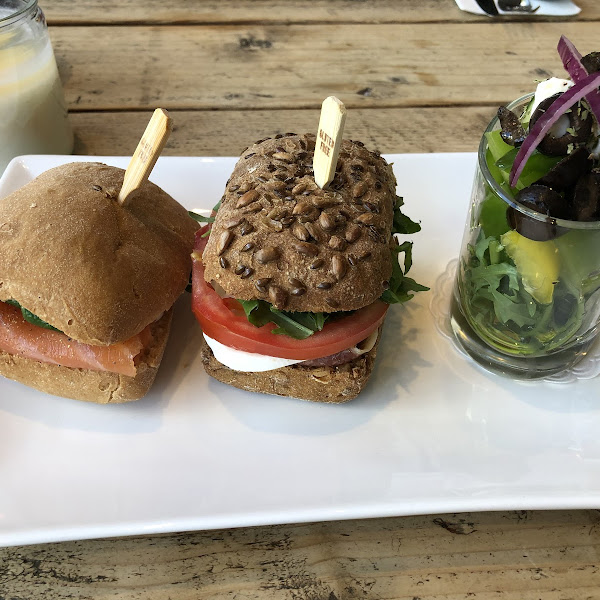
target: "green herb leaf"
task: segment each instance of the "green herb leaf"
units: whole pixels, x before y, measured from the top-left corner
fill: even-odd
[[[196,213],[192,211],[188,211],[188,215],[195,220],[200,223],[213,223],[215,219],[215,217],[206,217],[202,215]]]
[[[287,335],[292,338],[301,340],[309,337],[316,332],[322,330],[327,321],[351,314],[351,312],[335,313],[320,313],[280,311],[270,304],[261,300],[238,300],[242,306],[250,323],[258,328],[273,322],[277,327],[271,332],[280,335]]]
[[[13,300],[6,300],[5,302],[20,309],[23,317],[26,321],[34,325],[47,329],[55,331],[61,331],[44,321],[38,317],[33,313],[21,306],[17,301]]]
[[[397,196],[394,211],[392,229],[392,234],[411,234],[416,233],[421,230],[420,224],[411,220],[408,216],[404,215],[400,209],[403,206],[404,202],[402,197]]]
[[[408,301],[414,296],[413,292],[430,290],[429,288],[417,283],[413,278],[405,277],[412,264],[412,242],[404,242],[403,244],[391,248],[392,254],[392,274],[389,282],[390,284],[389,288],[381,295],[380,299],[389,304],[402,303]],[[400,253],[404,253],[404,272],[400,265],[399,256]]]
[[[429,288],[418,283],[413,279],[405,277],[412,265],[412,242],[406,241],[399,245],[390,247],[390,251],[392,255],[392,273],[389,283],[389,288],[381,295],[380,299],[389,304],[402,303],[408,301],[414,296],[413,292],[430,290]],[[392,230],[392,235],[397,234],[410,234],[415,233],[421,230],[421,226],[402,213],[400,209],[404,203],[402,197],[397,197],[394,212],[394,216]],[[403,269],[400,264],[399,257],[399,253],[404,253]]]

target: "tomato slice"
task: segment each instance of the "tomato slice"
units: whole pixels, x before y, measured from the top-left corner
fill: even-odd
[[[208,236],[203,239],[202,234],[209,230],[207,225],[197,232],[192,275],[192,309],[205,334],[227,346],[238,350],[289,359],[306,360],[325,357],[350,348],[370,335],[383,321],[389,305],[379,300],[353,313],[347,317],[326,324],[323,329],[303,340],[297,340],[285,335],[270,333],[277,326],[271,323],[258,328],[250,323],[240,309],[240,304],[230,298],[222,299],[212,287],[204,280],[204,267],[200,258],[208,240]]]

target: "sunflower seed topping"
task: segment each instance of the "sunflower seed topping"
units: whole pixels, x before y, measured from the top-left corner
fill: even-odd
[[[269,286],[269,297],[271,302],[276,308],[280,309],[284,308],[286,304],[288,299],[287,294],[283,289],[278,286]]]
[[[240,218],[234,218],[230,219],[223,224],[224,228],[227,229],[232,229],[236,227],[242,222],[243,218],[239,217]]]
[[[336,226],[335,220],[331,217],[328,213],[322,212],[319,217],[319,224],[324,231],[332,231]]]
[[[352,196],[355,198],[359,198],[363,196],[366,192],[367,190],[367,183],[364,181],[359,181],[354,187],[352,191]]]
[[[236,208],[242,208],[247,206],[259,198],[259,194],[257,190],[252,189],[244,193],[238,200],[236,204]]]
[[[338,281],[342,279],[345,275],[347,271],[347,264],[346,260],[343,256],[339,255],[334,255],[332,259],[332,272],[335,277]]]
[[[336,235],[335,235],[330,238],[328,245],[331,249],[339,251],[343,251],[346,247],[347,243],[344,239]]]
[[[255,253],[255,257],[258,262],[262,264],[266,264],[274,261],[278,259],[280,254],[278,248],[274,247],[267,247],[259,250]]]
[[[293,195],[298,195],[305,191],[307,187],[307,183],[303,182],[301,182],[297,184],[291,190]]]
[[[292,246],[298,253],[309,256],[314,256],[318,255],[319,251],[318,247],[314,243],[304,242],[298,241],[300,242],[293,242]]]
[[[292,231],[293,234],[298,240],[306,242],[309,241],[310,237],[311,237],[306,227],[301,224],[297,223],[293,226]]]
[[[360,238],[361,234],[361,228],[357,225],[350,225],[346,231],[345,238],[348,243],[354,243]]]
[[[313,211],[313,206],[311,206],[308,202],[302,201],[296,204],[292,212],[293,215],[299,215],[306,214]]]
[[[217,246],[217,255],[221,255],[228,247],[231,243],[234,237],[233,231],[226,230],[221,233]]]
[[[376,219],[375,215],[373,213],[367,212],[360,215],[356,218],[356,221],[365,225],[371,225],[375,223]]]
[[[273,159],[275,159],[283,161],[289,163],[293,162],[293,158],[292,155],[286,152],[275,152],[272,156]]]
[[[255,213],[261,211],[263,207],[261,203],[257,201],[245,207],[241,212],[244,214],[250,214]]]
[[[298,288],[293,288],[290,293],[294,296],[299,297],[297,296],[301,296],[307,292],[305,291],[307,291],[305,287],[296,287]]]

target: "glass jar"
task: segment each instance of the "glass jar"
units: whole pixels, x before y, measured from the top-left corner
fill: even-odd
[[[469,355],[485,367],[506,375],[529,379],[548,376],[571,367],[586,355],[599,332],[600,312],[600,222],[576,222],[546,216],[518,203],[500,170],[504,147],[498,153],[498,143],[499,120],[493,118],[480,143],[475,177],[456,277],[451,310],[451,324],[456,338]],[[517,114],[521,114],[531,99],[529,94],[507,106]],[[529,185],[546,173],[542,168],[537,174],[535,164],[531,169]],[[540,156],[542,162],[548,158]]]
[[[37,0],[0,0],[0,115],[0,175],[13,157],[24,154],[70,154],[73,149],[73,135],[67,119],[67,113],[61,84],[43,13],[37,4]]]

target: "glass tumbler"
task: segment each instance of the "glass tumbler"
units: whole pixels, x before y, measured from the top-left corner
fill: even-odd
[[[71,154],[73,147],[73,135],[67,119],[67,113],[61,84],[43,12],[37,5],[37,0],[0,0],[0,115],[0,175],[13,157],[24,154]]]
[[[479,148],[476,172],[457,270],[451,308],[451,325],[456,338],[465,351],[480,364],[495,372],[522,379],[534,379],[548,376],[567,369],[575,364],[587,354],[599,331],[600,313],[600,222],[576,222],[548,217],[516,202],[490,147],[490,133],[500,129],[499,120],[494,118],[484,133]],[[531,94],[515,101],[507,107],[519,115],[530,100]]]

